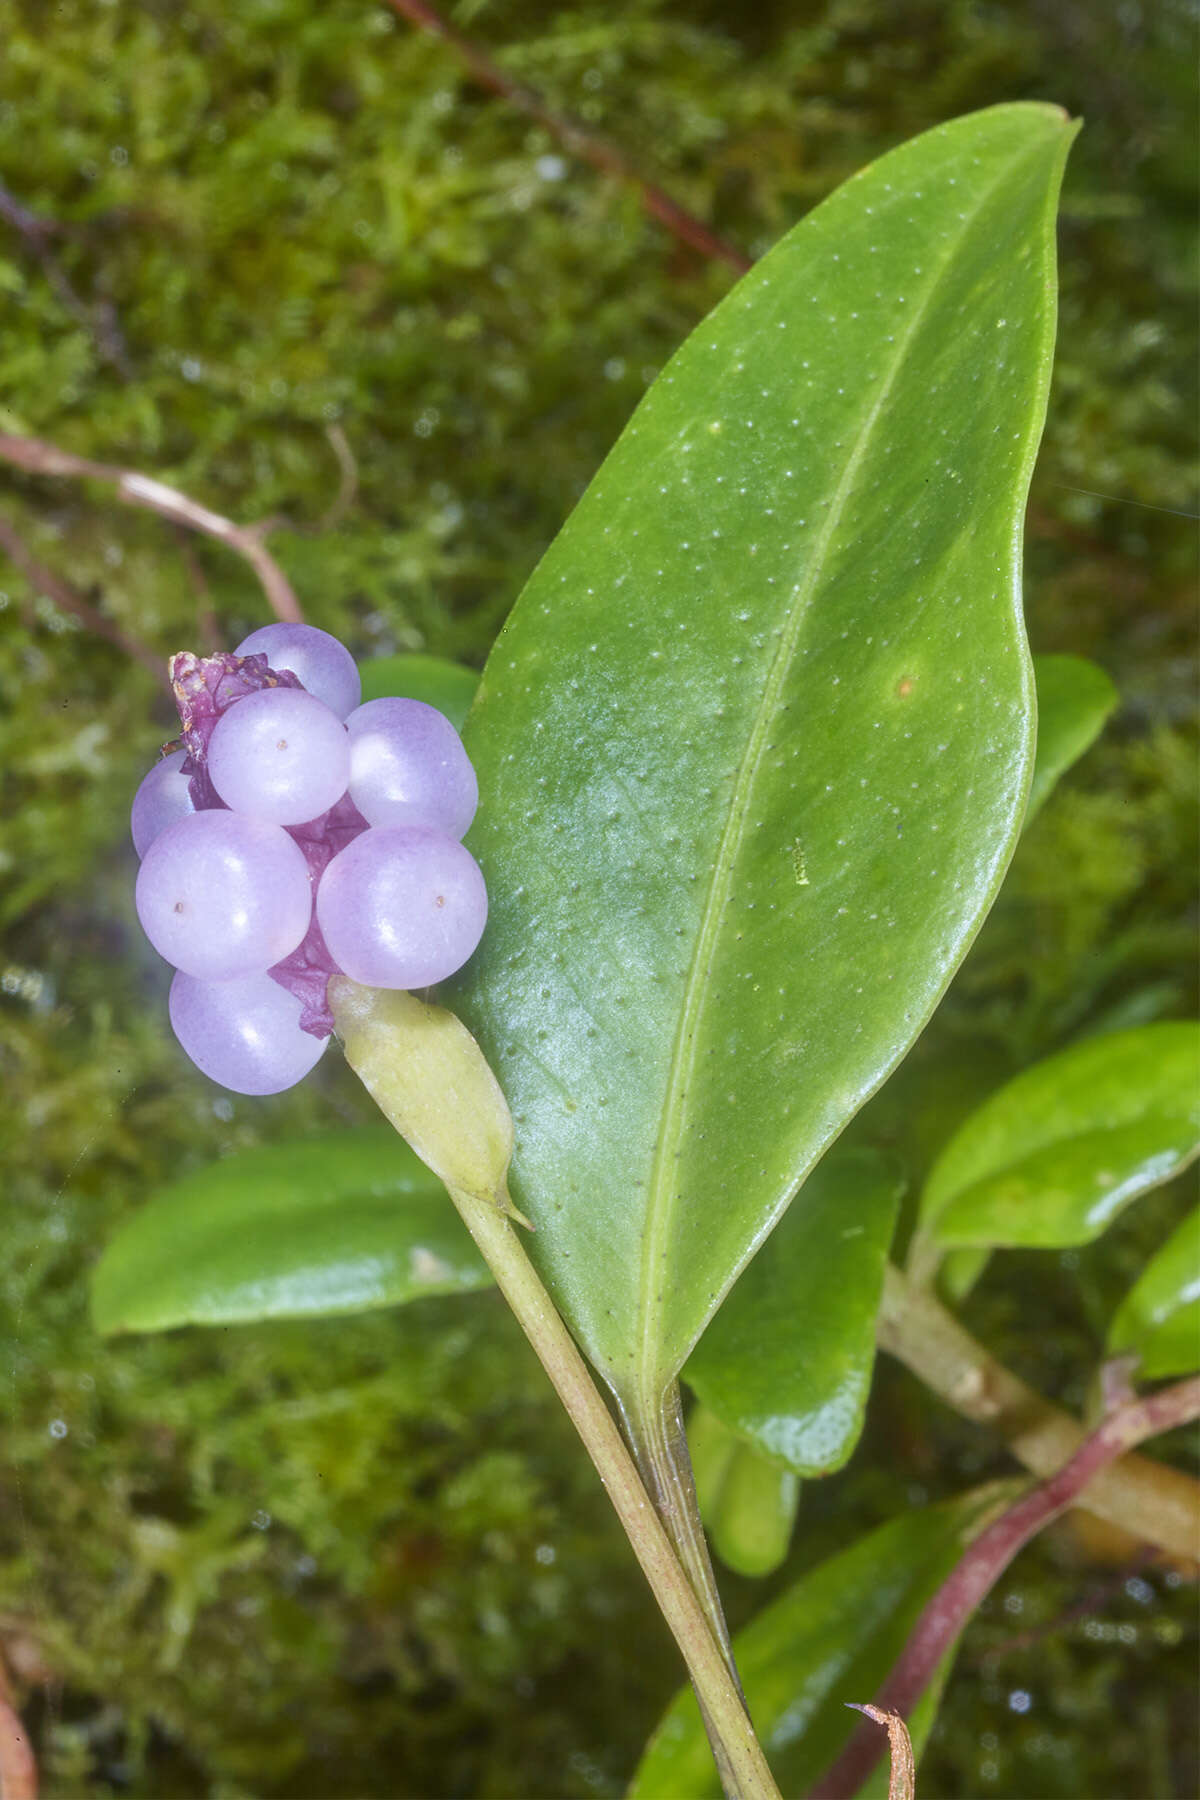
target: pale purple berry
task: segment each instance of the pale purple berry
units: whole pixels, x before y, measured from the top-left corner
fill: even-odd
[[[136,853],[142,858],[157,836],[169,826],[195,811],[190,791],[190,777],[181,773],[187,752],[178,750],[160,759],[143,779],[136,792],[131,811],[131,831]]]
[[[413,699],[385,697],[370,701],[356,709],[346,720],[351,760],[349,790],[355,805],[372,826],[422,825],[461,839],[472,821],[478,801],[478,782],[458,733],[448,719],[434,707]]]
[[[286,826],[312,821],[342,799],[349,778],[350,750],[346,728],[329,707],[304,690],[280,687],[249,694],[227,709],[217,721],[208,745],[207,770],[217,794],[235,812]]]
[[[175,822],[155,839],[142,863],[135,888],[138,916],[154,948],[177,968],[202,979],[220,981],[264,971],[290,954],[306,935],[312,912],[311,885],[304,853],[280,826],[221,810],[205,810]]]
[[[362,985],[407,989],[430,986],[457,971],[477,947],[487,918],[487,897],[482,874],[470,853],[455,838],[425,827],[372,827],[356,838],[328,864],[317,890],[317,919],[334,963]]]
[[[215,1082],[239,1094],[266,1095],[281,1092],[301,1080],[322,1056],[330,1040],[308,1034],[300,1028],[301,1001],[263,972],[223,982],[204,981],[178,971],[172,981],[169,997],[170,1020],[177,1039],[192,1061]]]
[[[257,654],[264,655],[273,670],[287,669],[294,673],[304,689],[328,706],[340,719],[344,719],[361,701],[361,682],[355,662],[343,645],[330,634],[310,625],[279,622],[256,629],[236,647],[235,655],[242,657]]]

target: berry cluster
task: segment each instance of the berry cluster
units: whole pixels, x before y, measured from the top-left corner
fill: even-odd
[[[130,826],[139,857],[136,909],[150,942],[176,970],[168,1002],[173,1030],[187,1054],[211,1078],[235,1092],[267,1095],[294,1085],[316,1064],[333,1029],[326,999],[328,977],[339,971],[366,985],[406,989],[429,986],[459,969],[480,942],[488,908],[480,869],[461,842],[478,803],[476,777],[455,728],[437,709],[415,700],[388,697],[361,704],[361,683],[352,657],[336,639],[313,627],[280,623],[253,632],[232,655],[173,657],[170,673],[183,728],[180,743],[145,776],[134,799]]]

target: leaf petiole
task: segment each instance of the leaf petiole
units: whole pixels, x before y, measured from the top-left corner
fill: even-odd
[[[631,1455],[576,1346],[507,1219],[489,1202],[450,1187],[451,1197],[565,1407],[605,1487],[666,1622],[679,1646],[698,1698],[726,1795],[732,1800],[780,1800],[779,1793],[753,1729],[724,1644],[720,1644],[647,1493]]]
[[[781,1800],[745,1708],[726,1643],[715,1632],[639,1475],[634,1460],[571,1335],[510,1222],[517,1215],[508,1194],[507,1175],[513,1144],[513,1123],[507,1102],[477,1043],[455,1015],[404,992],[366,988],[340,976],[329,983],[329,1000],[347,1059],[390,1122],[444,1184],[477,1247],[553,1384],[602,1480],[693,1682],[726,1795],[732,1800]]]

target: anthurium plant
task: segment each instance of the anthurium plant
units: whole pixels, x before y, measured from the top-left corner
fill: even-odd
[[[486,879],[489,915],[479,948],[434,994],[330,973],[324,1002],[345,1056],[394,1128],[340,1132],[232,1158],[160,1192],[109,1246],[94,1276],[94,1318],[104,1333],[358,1310],[499,1284],[581,1433],[676,1639],[689,1677],[631,1779],[637,1796],[883,1793],[888,1735],[845,1708],[867,1702],[920,1752],[964,1622],[1019,1546],[1067,1505],[1085,1506],[1178,1557],[1194,1546],[1196,1486],[1130,1446],[1196,1414],[1196,1219],[1184,1222],[1118,1308],[1090,1431],[995,1365],[955,1315],[994,1248],[1081,1245],[1195,1156],[1200,1138],[1196,1027],[1183,1021],[1137,1025],[1075,1041],[986,1098],[945,1143],[911,1210],[906,1270],[893,1245],[908,1175],[853,1121],[921,1034],[992,904],[1025,820],[1100,730],[1116,699],[1107,676],[1070,655],[1030,661],[1021,613],[1022,517],[1047,403],[1055,323],[1055,210],[1073,124],[1053,106],[1014,103],[956,120],[902,146],[847,181],[744,277],[662,370],[510,613],[474,695],[468,673],[410,656],[363,669],[365,701],[428,701],[461,722],[480,797],[466,843]],[[844,1465],[863,1425],[878,1344],[964,1412],[999,1428],[1030,1475],[908,1512],[803,1575],[730,1643],[708,1546],[741,1574],[766,1575],[786,1559],[804,1484]],[[896,1756],[892,1793],[912,1792],[905,1758]]]

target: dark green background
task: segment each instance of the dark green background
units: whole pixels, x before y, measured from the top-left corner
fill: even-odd
[[[239,1146],[370,1116],[335,1052],[300,1090],[270,1102],[225,1098],[194,1072],[168,1036],[164,971],[133,927],[127,802],[171,721],[147,674],[0,565],[0,1083],[5,1179],[0,1294],[0,1643],[53,1796],[616,1795],[678,1672],[602,1494],[493,1294],[323,1325],[243,1327],[101,1346],[86,1318],[86,1273],[110,1230],[164,1180]],[[154,473],[242,521],[282,514],[273,542],[313,621],[342,634],[357,654],[426,649],[479,664],[510,603],[656,368],[733,279],[647,219],[630,184],[598,175],[507,104],[466,84],[455,54],[368,2],[0,3],[0,180],[17,200],[63,227],[48,242],[77,305],[29,242],[0,220],[0,427]],[[1061,355],[1027,533],[1032,643],[1096,657],[1122,689],[1120,715],[1024,840],[1001,902],[933,1026],[864,1126],[916,1169],[985,1087],[1082,1030],[1191,1010],[1194,724],[1189,646],[1194,569],[1192,444],[1193,29],[1184,5],[672,4],[490,5],[473,0],[454,16],[500,59],[754,255],[865,159],[941,119],[1006,98],[1051,98],[1085,117],[1063,202]],[[922,1775],[921,1797],[1192,1793],[1194,1610],[1186,1590],[1117,1546],[1062,1529],[1018,1564],[972,1632]],[[46,563],[157,653],[237,640],[267,615],[245,566],[90,487],[0,471],[0,510]],[[970,1315],[992,1349],[1076,1406],[1115,1302],[1186,1196],[1160,1194],[1085,1252],[996,1258]],[[724,1582],[738,1623],[782,1580],[876,1521],[1010,1465],[887,1365],[862,1448],[844,1475],[806,1489],[792,1561],[771,1584]],[[327,426],[342,430],[358,464],[357,494],[329,526],[339,476]]]

